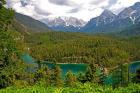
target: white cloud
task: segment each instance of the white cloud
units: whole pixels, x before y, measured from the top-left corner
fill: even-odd
[[[115,13],[117,13],[124,8],[132,5],[136,2],[140,1],[140,0],[7,0],[7,5],[8,7],[12,7],[14,9],[18,12],[23,14],[28,15],[37,19],[39,19],[47,17],[51,17],[66,16],[70,16],[85,20],[86,21],[90,20],[92,18],[97,16],[101,14],[104,9],[109,9],[113,11]]]
[[[20,0],[7,0],[7,3],[8,7],[11,7],[15,10],[17,10],[15,11],[29,16],[33,16],[35,13],[34,9],[35,7],[35,6],[31,4],[31,1],[29,5],[28,3],[26,6],[23,6]]]
[[[125,8],[133,5],[134,3],[139,2],[140,2],[140,0],[118,0],[115,5],[114,4],[111,8],[110,6],[110,10],[111,10],[115,13],[117,14]]]

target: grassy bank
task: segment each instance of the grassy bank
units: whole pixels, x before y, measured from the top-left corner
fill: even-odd
[[[62,87],[58,88],[54,87],[45,87],[41,85],[37,85],[29,87],[21,88],[11,87],[4,89],[0,90],[0,93],[140,93],[140,85],[138,84],[131,84],[126,87],[123,87],[117,88],[113,90],[111,86],[100,86],[100,85],[85,83],[87,84],[76,84],[76,86],[74,87]]]

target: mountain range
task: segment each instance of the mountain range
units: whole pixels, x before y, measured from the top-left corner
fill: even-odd
[[[117,15],[108,10],[104,10],[100,16],[93,18],[88,22],[83,21],[83,20],[72,17],[68,17],[48,18],[40,20],[39,21],[27,16],[17,13],[15,15],[15,19],[23,25],[28,28],[30,28],[29,30],[36,32],[41,31],[42,32],[53,30],[57,31],[72,32],[78,32],[95,33],[105,33],[116,32],[120,32],[122,31],[126,33],[127,30],[128,32],[128,28],[136,29],[134,28],[136,28],[139,32],[138,27],[140,24],[140,2],[138,2],[134,4],[134,5],[127,8],[126,8]]]
[[[52,29],[56,31],[68,31],[72,32],[77,31],[82,27],[84,27],[86,24],[86,22],[80,19],[79,19],[72,17],[66,17],[62,16],[64,17],[59,17],[55,18],[51,17],[44,19],[40,20],[47,25]]]
[[[111,11],[107,10],[106,10],[99,16],[90,20],[84,27],[80,29],[80,31],[85,32],[95,32],[93,33],[97,32],[95,33],[100,32],[98,33],[105,32],[111,32],[124,30],[126,28],[132,25],[136,24],[140,22],[140,2],[135,3],[133,6],[131,6],[125,9],[117,15],[113,14]]]

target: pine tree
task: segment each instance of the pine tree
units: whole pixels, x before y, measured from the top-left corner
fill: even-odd
[[[70,86],[70,87],[74,86],[76,81],[76,77],[74,75],[71,71],[68,71],[66,75],[66,86]]]
[[[112,80],[113,78],[113,83],[112,84],[113,88],[119,87],[121,85],[122,86],[124,78],[123,75],[123,66],[121,65],[113,71],[113,75]]]
[[[139,68],[136,72],[136,76],[134,76],[133,81],[133,82],[138,83],[140,83],[140,70]]]
[[[38,69],[41,69],[42,67],[42,61],[38,60],[37,61]]]
[[[63,81],[61,77],[62,77],[61,72],[61,68],[57,65],[55,65],[53,73],[53,82],[54,86],[60,87],[63,86]]]
[[[51,70],[47,67],[46,67],[39,69],[35,74],[34,79],[35,77],[35,82],[38,82],[43,81],[43,82],[46,86],[50,86],[51,84]]]
[[[41,80],[45,78],[46,74],[46,73],[43,68],[38,70],[37,71],[35,74],[34,79],[35,77],[35,82],[41,81]]]
[[[81,82],[81,83],[85,83],[87,81],[85,75],[86,74],[80,73],[79,74],[77,80]]]
[[[95,75],[96,71],[96,68],[94,64],[95,63],[92,63],[88,66],[87,71],[85,75],[86,81],[93,82],[97,81],[96,80],[96,73]]]
[[[46,68],[44,69],[46,73],[45,80],[47,86],[50,86],[51,84],[51,78],[52,80],[51,75],[51,71],[48,67],[44,67]]]

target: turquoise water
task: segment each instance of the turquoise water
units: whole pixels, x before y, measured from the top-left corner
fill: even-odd
[[[88,65],[86,64],[58,64],[57,63],[58,67],[59,65],[62,70],[62,75],[65,75],[69,70],[73,72],[75,74],[77,74],[81,72],[84,73],[86,70]],[[30,55],[26,54],[25,53],[22,57],[23,61],[27,63],[28,64],[36,64],[37,65],[35,62],[35,61]],[[55,65],[53,63],[45,62],[44,61],[43,65],[47,65],[49,68],[53,68]]]
[[[34,58],[33,58],[28,54],[23,54],[22,59],[25,63],[30,64],[34,64],[35,62]]]
[[[131,62],[133,63],[129,64],[129,72],[132,74],[136,73],[137,69],[140,69],[140,61],[134,61],[136,62]],[[111,84],[115,81],[113,81],[113,77],[111,73],[109,76],[108,74],[108,76],[105,80],[105,84],[108,85],[113,85]]]
[[[70,69],[74,74],[76,74],[77,76],[77,74],[81,72],[81,73],[85,73],[88,66],[87,64],[57,64],[62,70],[62,76],[63,78]],[[25,54],[22,56],[23,61],[27,63],[28,64],[35,64],[37,68],[38,65],[35,63],[35,59],[30,56],[31,55]],[[136,73],[136,70],[140,68],[140,61],[136,61],[136,62],[131,63],[129,67],[130,74],[131,73]],[[105,80],[105,84],[108,84],[106,85],[111,84],[113,83],[112,76],[113,75],[109,75]],[[43,67],[44,65],[49,67],[50,69],[53,68],[54,68],[55,64],[51,63],[46,61],[46,62],[43,63]],[[97,71],[97,75],[100,74],[100,71]],[[32,67],[31,70],[33,69]]]
[[[133,62],[132,65],[131,63],[129,68],[131,73],[136,73],[137,69],[140,69],[140,61],[137,61]]]
[[[86,70],[88,65],[86,64],[58,64],[62,70],[62,73],[65,74],[70,70],[74,73],[76,74],[81,72],[85,72]],[[24,54],[22,57],[23,61],[29,64],[33,64],[38,65],[35,63],[35,59],[33,58],[28,54]],[[135,73],[136,71],[136,70],[140,68],[140,61],[136,61],[136,62],[131,63],[129,68],[131,73]],[[54,66],[54,64],[53,63],[45,62],[43,63],[49,67],[49,68],[53,68]]]
[[[70,70],[71,71],[75,74],[87,72],[86,71],[88,65],[86,64],[57,64],[62,70],[62,75],[64,75]],[[54,68],[55,64],[46,62],[44,64],[48,66],[50,68]]]

